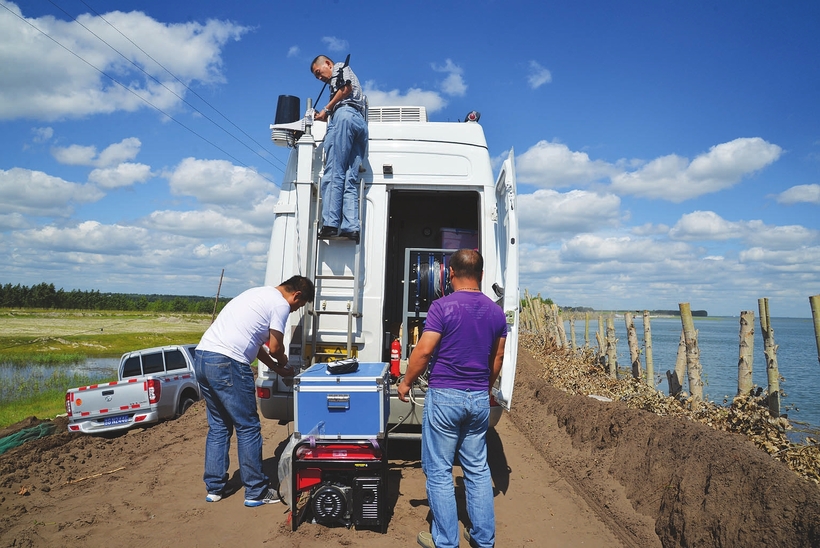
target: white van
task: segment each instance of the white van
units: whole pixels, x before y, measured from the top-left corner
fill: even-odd
[[[361,243],[347,239],[317,240],[321,207],[318,188],[323,166],[322,142],[327,123],[313,122],[311,106],[300,120],[299,98],[281,96],[275,125],[271,125],[273,142],[292,148],[274,217],[265,284],[274,286],[295,274],[307,276],[316,283],[316,301],[290,316],[285,342],[289,349],[290,363],[298,371],[320,361],[356,356],[360,362],[391,362],[391,346],[399,355],[399,363],[392,362],[393,372],[403,373],[409,356],[422,331],[427,309],[433,300],[449,292],[446,264],[452,252],[462,247],[477,248],[486,262],[481,290],[497,302],[505,311],[509,330],[501,375],[493,391],[492,423],[497,422],[502,408],[510,409],[516,366],[519,298],[518,275],[518,230],[514,161],[512,151],[494,178],[485,135],[473,112],[466,122],[429,122],[425,107],[377,107],[368,109],[369,144],[360,179]],[[289,420],[293,419],[293,395],[290,385],[260,363],[257,387],[260,410],[266,418]],[[411,402],[401,402],[395,394],[396,376],[392,379],[389,425],[420,425],[425,385],[423,377],[414,389]]]

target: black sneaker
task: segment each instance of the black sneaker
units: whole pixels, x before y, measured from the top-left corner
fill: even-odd
[[[318,235],[318,239],[326,239],[334,237],[338,235],[338,228],[329,226],[323,226]]]
[[[352,232],[343,232],[338,235],[341,237],[346,238],[351,240],[358,244],[360,240],[360,233],[359,231],[356,231]]]

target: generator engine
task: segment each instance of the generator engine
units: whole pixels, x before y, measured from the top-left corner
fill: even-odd
[[[292,524],[294,531],[303,519],[312,517],[316,523],[329,526],[338,525],[375,528],[385,533],[387,518],[387,502],[386,498],[387,476],[386,452],[381,448],[374,447],[369,441],[348,441],[344,442],[318,442],[312,445],[308,441],[294,449],[293,486],[297,501]]]

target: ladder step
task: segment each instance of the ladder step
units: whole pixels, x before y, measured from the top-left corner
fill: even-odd
[[[349,311],[333,310],[326,310],[322,311],[318,310],[314,310],[315,315],[340,315],[347,316],[349,315],[355,317],[361,317],[361,313],[356,313],[354,314]]]
[[[320,274],[315,276],[316,279],[328,280],[332,279],[341,280],[354,280],[354,275],[322,275]]]

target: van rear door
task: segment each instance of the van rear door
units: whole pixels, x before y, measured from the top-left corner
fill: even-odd
[[[503,163],[495,187],[496,209],[498,217],[495,226],[496,233],[495,238],[497,249],[496,282],[504,292],[499,297],[507,319],[508,332],[506,341],[504,360],[498,387],[492,392],[498,403],[506,409],[510,410],[515,377],[518,343],[519,315],[519,246],[514,155],[512,149],[508,157]]]

